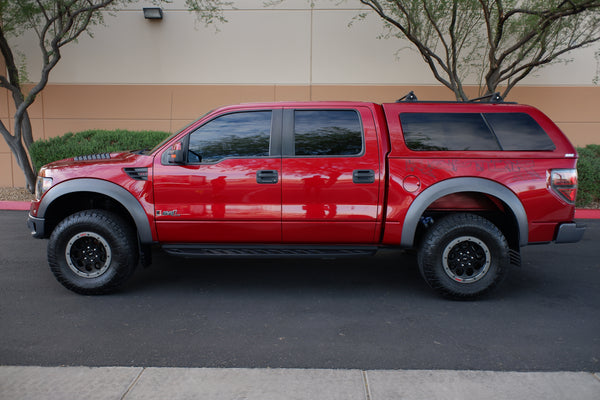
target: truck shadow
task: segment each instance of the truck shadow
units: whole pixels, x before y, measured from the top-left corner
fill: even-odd
[[[146,292],[158,290],[174,290],[178,292],[203,290],[286,291],[359,291],[367,289],[390,290],[416,294],[421,293],[431,296],[432,292],[419,274],[415,255],[407,252],[386,250],[372,257],[364,256],[330,259],[306,258],[216,258],[188,259],[170,256],[159,250],[154,250],[153,263],[147,270],[140,269],[124,290],[128,292]]]

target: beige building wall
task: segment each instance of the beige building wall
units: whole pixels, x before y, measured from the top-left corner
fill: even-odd
[[[82,37],[78,43],[65,49],[61,62],[52,72],[48,86],[30,109],[35,138],[46,138],[87,129],[152,129],[174,132],[209,110],[222,105],[244,102],[296,100],[357,100],[381,102],[393,101],[413,89],[421,99],[453,100],[452,93],[437,83],[417,54],[400,41],[377,39],[383,28],[374,15],[348,26],[361,8],[357,0],[350,0],[337,7],[338,0],[321,0],[311,9],[305,0],[289,0],[276,7],[263,9],[263,0],[237,0],[234,9],[224,11],[229,23],[205,28],[184,8],[184,0],[176,0],[165,6],[163,21],[150,21],[143,18],[141,2],[117,13],[116,17],[106,16],[107,27],[96,27],[94,38]],[[574,144],[581,146],[591,143],[600,143],[598,107],[600,103],[600,87],[592,85],[597,66],[593,48],[572,53],[572,62],[547,67],[511,92],[509,100],[536,106],[549,115],[565,132]],[[24,186],[24,178],[3,140],[0,144],[0,186]],[[31,80],[37,79],[40,64],[34,38],[26,35],[14,42],[27,57],[27,66]],[[0,117],[4,123],[12,125],[13,106],[7,90],[0,90]]]

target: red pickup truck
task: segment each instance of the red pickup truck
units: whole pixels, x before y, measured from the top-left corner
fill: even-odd
[[[49,238],[48,261],[53,274],[67,288],[81,294],[107,293],[124,284],[139,263],[149,265],[153,245],[160,245],[167,253],[188,257],[222,256],[233,257],[305,256],[334,257],[370,254],[385,246],[417,250],[419,269],[429,285],[446,297],[471,298],[487,292],[501,282],[512,265],[520,265],[520,247],[535,243],[564,243],[580,241],[585,229],[574,222],[574,205],[577,189],[576,150],[549,117],[532,107],[506,103],[444,103],[409,101],[381,105],[361,102],[309,102],[249,104],[224,107],[211,112],[151,150],[82,156],[52,163],[41,168],[27,224],[36,238]]]

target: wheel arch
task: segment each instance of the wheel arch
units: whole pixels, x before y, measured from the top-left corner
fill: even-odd
[[[518,228],[519,237],[518,242],[520,246],[525,246],[528,242],[528,221],[527,214],[524,207],[519,199],[514,192],[499,183],[482,178],[468,177],[463,177],[459,178],[452,178],[435,184],[429,187],[416,197],[407,211],[402,230],[401,245],[408,248],[414,247],[417,229],[420,219],[431,204],[445,196],[457,193],[466,192],[472,192],[492,196],[502,201],[512,213]]]
[[[135,224],[139,239],[142,244],[147,244],[152,243],[152,231],[145,210],[133,194],[117,184],[104,180],[89,178],[83,178],[63,182],[51,188],[42,199],[38,210],[37,217],[46,219],[45,235],[49,236],[56,225],[59,221],[53,221],[52,211],[57,205],[72,202],[83,197],[86,199],[103,199],[112,204],[118,206],[120,213],[130,219]],[[94,207],[87,207],[83,205],[77,205],[76,211]],[[111,211],[115,211],[108,207],[104,207]]]

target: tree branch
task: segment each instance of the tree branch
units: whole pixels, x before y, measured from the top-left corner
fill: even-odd
[[[499,84],[513,78],[516,75],[520,74],[518,77],[513,79],[504,92],[507,93],[520,81],[526,77],[534,68],[550,63],[559,57],[573,50],[587,46],[600,40],[600,36],[598,36],[585,41],[573,46],[570,46],[559,51],[553,53],[545,57],[537,59],[533,62],[527,64],[515,69],[511,74],[503,78],[498,82]]]
[[[400,22],[389,16],[377,0],[360,0],[361,3],[369,7],[377,13],[383,20],[399,29],[409,41],[413,43],[417,48],[425,61],[429,66],[436,79],[445,86],[454,91],[452,84],[441,76],[436,65],[436,61],[440,66],[444,66],[444,63],[439,56],[434,53],[429,49],[408,29]],[[402,5],[399,0],[393,0],[401,12],[406,13],[407,11]]]

